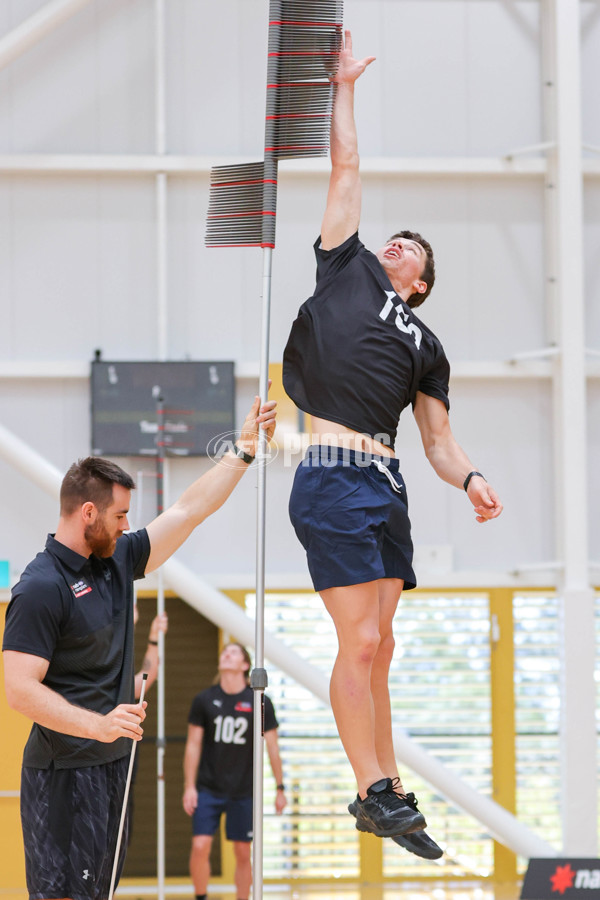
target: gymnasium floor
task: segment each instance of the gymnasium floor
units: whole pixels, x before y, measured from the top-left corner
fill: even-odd
[[[286,886],[266,885],[263,890],[264,900],[395,900],[399,898],[403,900],[518,900],[520,893],[520,884],[500,885],[495,886],[487,882],[408,882],[388,883],[384,885],[336,885],[314,884]],[[116,900],[134,898],[156,897],[156,888],[150,889],[146,895],[142,890],[134,890],[132,885],[128,885],[121,892],[117,891],[115,895]],[[234,889],[214,886],[208,893],[209,900],[237,900]],[[182,892],[183,885],[178,885],[171,894],[167,888],[166,896],[193,900],[193,892]]]

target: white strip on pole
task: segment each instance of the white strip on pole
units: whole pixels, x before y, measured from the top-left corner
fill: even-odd
[[[45,35],[49,33],[88,4],[91,0],[52,0],[14,29],[0,39],[0,68],[3,68],[41,40]]]

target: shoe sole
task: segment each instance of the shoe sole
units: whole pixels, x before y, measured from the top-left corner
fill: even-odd
[[[403,826],[391,824],[389,829],[382,829],[370,828],[364,823],[357,820],[355,826],[360,832],[373,834],[379,837],[389,837],[402,836],[417,831],[426,829],[426,821],[423,815],[419,813],[410,821],[405,822]]]

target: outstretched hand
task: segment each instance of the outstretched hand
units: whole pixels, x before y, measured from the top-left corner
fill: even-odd
[[[333,79],[336,84],[349,83],[353,83],[362,75],[365,70],[376,58],[372,56],[358,60],[354,59],[352,49],[352,39],[350,29],[344,32],[344,46],[340,52],[339,57],[338,67]]]

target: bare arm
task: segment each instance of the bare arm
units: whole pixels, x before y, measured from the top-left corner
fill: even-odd
[[[277,729],[272,729],[265,732],[265,740],[271,767],[277,785],[283,784],[283,775],[282,764],[278,744]],[[275,804],[276,811],[279,815],[288,803],[284,791],[277,790]]]
[[[158,672],[158,637],[160,632],[166,634],[168,629],[168,619],[166,613],[154,617],[150,627],[148,642],[146,650],[140,671],[135,676],[135,682],[134,695],[137,701],[141,695],[143,678],[143,674],[147,673],[146,690],[150,688],[156,679]]]
[[[42,683],[50,662],[40,657],[7,649],[4,653],[4,666],[6,693],[9,706],[43,727],[64,734],[110,743],[121,737],[141,740],[143,732],[141,724],[146,715],[145,710],[146,705],[122,704],[105,715],[69,703],[65,698]]]
[[[248,468],[248,464],[229,451],[220,461],[191,485],[172,506],[150,523],[147,528],[151,549],[145,573],[153,572],[178,549],[197,526],[224,504]],[[238,444],[248,454],[253,455],[257,452],[259,427],[264,429],[270,441],[275,427],[275,401],[269,401],[261,407],[257,396],[242,428]]]
[[[415,418],[419,428],[426,456],[439,477],[450,484],[461,489],[468,474],[475,468],[452,434],[447,411],[442,401],[418,391],[414,411]],[[475,476],[469,482],[467,494],[475,509],[477,521],[481,523],[499,516],[503,508],[498,496],[484,478]]]
[[[358,229],[361,207],[361,190],[357,134],[354,116],[354,84],[370,63],[374,61],[374,56],[358,61],[352,57],[352,40],[350,31],[345,31],[345,45],[340,54],[338,70],[335,77],[336,89],[330,135],[330,150],[332,167],[326,208],[321,227],[321,240],[323,249],[328,250],[339,246]]]
[[[196,781],[201,755],[204,729],[202,727],[189,724],[183,764],[184,780],[183,809],[189,816],[193,815],[197,805],[197,796]]]

